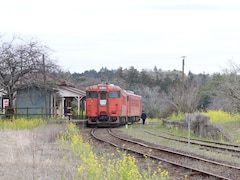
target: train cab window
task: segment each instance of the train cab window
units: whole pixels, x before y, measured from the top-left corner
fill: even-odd
[[[120,96],[120,91],[110,91],[108,96],[110,97],[108,98],[119,98]]]
[[[98,96],[98,95],[97,91],[87,91],[86,94],[86,98],[97,98]]]
[[[101,91],[100,94],[100,99],[102,100],[106,100],[106,92],[105,91]]]

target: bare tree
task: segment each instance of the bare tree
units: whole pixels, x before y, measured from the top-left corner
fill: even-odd
[[[168,104],[174,107],[175,107],[176,110],[186,113],[186,112],[190,113],[196,111],[198,105],[200,100],[200,98],[198,94],[200,85],[199,82],[193,81],[194,80],[190,81],[185,85],[184,89],[182,85],[183,84],[177,84],[169,88],[167,93],[163,92],[162,96],[167,102],[168,100]]]
[[[160,114],[161,110],[165,107],[166,103],[164,98],[162,98],[160,92],[159,94],[159,89],[160,88],[156,87],[151,88],[147,86],[140,85],[137,87],[135,87],[135,93],[142,96],[142,101],[143,107],[142,107],[145,112],[147,112],[149,118],[150,117],[156,117]]]
[[[222,98],[229,100],[231,104],[230,105],[231,108],[229,108],[227,109],[231,109],[231,111],[236,111],[240,112],[240,65],[239,65],[232,61],[229,61],[230,67],[229,69],[225,69],[224,71],[223,80],[221,84],[221,88],[219,92],[220,93]]]
[[[9,98],[9,109],[13,109],[14,105],[14,96],[21,85],[20,80],[22,81],[24,78],[29,77],[27,74],[38,71],[43,73],[49,70],[56,68],[55,64],[49,60],[49,55],[48,57],[49,50],[47,47],[43,46],[37,41],[24,41],[23,39],[14,37],[11,41],[3,42],[0,45],[0,61],[1,59],[0,68],[0,85],[2,89],[6,92]],[[24,82],[29,82],[28,85],[32,85],[32,82],[27,80]]]

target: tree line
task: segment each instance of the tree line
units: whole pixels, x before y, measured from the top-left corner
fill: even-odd
[[[176,112],[191,113],[199,111],[215,110],[219,109],[230,112],[240,112],[240,86],[239,65],[232,62],[230,62],[230,69],[225,69],[222,73],[207,74],[203,73],[197,74],[193,74],[192,72],[188,72],[188,74],[184,74],[180,71],[176,70],[171,70],[165,71],[155,67],[151,70],[144,69],[139,71],[133,66],[126,68],[119,67],[118,69],[110,70],[108,68],[104,67],[98,71],[92,70],[88,70],[82,73],[78,73],[62,72],[58,74],[62,77],[68,78],[68,80],[72,82],[79,88],[83,90],[88,86],[104,82],[115,84],[126,90],[131,90],[143,97],[143,109],[147,112],[150,117],[159,117],[164,118],[172,113]]]
[[[240,66],[234,62],[230,62],[229,68],[220,73],[208,74],[193,74],[191,71],[186,74],[177,70],[170,70],[166,71],[156,67],[151,70],[147,69],[138,70],[132,66],[128,68],[119,67],[118,69],[113,70],[103,67],[98,72],[94,69],[86,71],[82,73],[72,73],[63,71],[51,57],[49,48],[36,41],[31,40],[29,41],[14,37],[9,41],[0,41],[0,89],[8,94],[10,101],[10,105],[13,109],[15,94],[19,88],[35,86],[49,90],[53,85],[46,82],[45,73],[50,73],[57,77],[67,80],[75,84],[76,87],[83,90],[88,86],[105,82],[117,85],[124,89],[133,91],[137,94],[142,96],[143,100],[143,109],[147,112],[149,117],[165,117],[174,112],[192,113],[198,111],[205,111],[211,109],[219,109],[230,112],[240,112],[240,78],[239,74],[240,70]],[[40,72],[43,77],[38,81],[30,75],[36,72]]]

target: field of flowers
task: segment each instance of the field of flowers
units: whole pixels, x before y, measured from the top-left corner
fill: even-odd
[[[47,124],[47,121],[44,120],[39,118],[40,119],[35,118],[37,119],[32,119],[18,118],[20,119],[4,120],[0,120],[0,128],[5,129],[3,128],[8,129],[19,129],[32,128],[42,125]]]
[[[240,114],[238,113],[231,113],[220,110],[210,110],[206,112],[198,112],[200,113],[210,117],[210,122],[216,123],[218,122],[235,121],[240,121]],[[184,120],[185,118],[185,114],[181,112],[177,112],[179,113],[174,113],[166,119],[171,120]]]
[[[163,171],[159,168],[157,172],[155,171],[151,171],[151,168],[148,168],[148,170],[141,172],[140,171],[137,165],[137,162],[135,158],[125,152],[116,149],[116,153],[108,154],[109,153],[104,154],[100,157],[95,153],[92,146],[88,142],[84,142],[81,137],[79,133],[79,129],[73,124],[68,124],[66,130],[61,133],[58,139],[61,143],[61,149],[72,153],[65,153],[65,155],[62,162],[64,167],[70,161],[75,161],[74,164],[77,164],[76,172],[73,176],[73,179],[106,179],[110,180],[121,179],[125,180],[140,179],[138,180],[145,179],[143,180],[150,179],[148,180],[156,179],[154,180],[161,179],[169,179],[168,173],[167,171]]]
[[[0,152],[7,158],[3,158],[2,161],[5,165],[0,172],[0,177],[6,178],[13,177],[20,179],[38,178],[51,179],[90,179],[94,180],[103,179],[113,180],[118,179],[126,180],[139,179],[150,179],[170,179],[168,172],[158,168],[158,171],[153,171],[150,166],[145,170],[140,171],[135,158],[129,154],[123,151],[117,150],[113,153],[104,153],[100,154],[96,152],[90,142],[84,142],[78,127],[74,124],[68,122],[63,130],[55,125],[49,125],[44,119],[16,119],[12,120],[0,120],[0,135],[4,143],[4,147]],[[58,136],[51,134],[52,131],[58,132]],[[50,136],[46,140],[44,140],[45,136]],[[56,136],[55,141],[51,138]],[[8,146],[12,150],[8,150]],[[22,156],[18,156],[20,152]],[[11,172],[10,169],[7,167],[11,167]],[[15,172],[18,172],[18,176]]]
[[[219,123],[229,121],[240,121],[240,114],[238,113],[233,113],[225,112],[221,110],[212,110],[210,111],[205,112],[201,113],[203,114],[210,117],[210,121],[212,122]]]

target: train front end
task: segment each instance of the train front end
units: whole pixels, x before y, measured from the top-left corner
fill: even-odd
[[[126,116],[127,110],[126,106],[127,104],[125,98],[126,100],[126,94],[124,98],[124,94],[119,86],[112,85],[106,84],[101,84],[92,86],[86,88],[86,114],[88,118],[88,125],[119,125],[123,122],[123,117]]]

